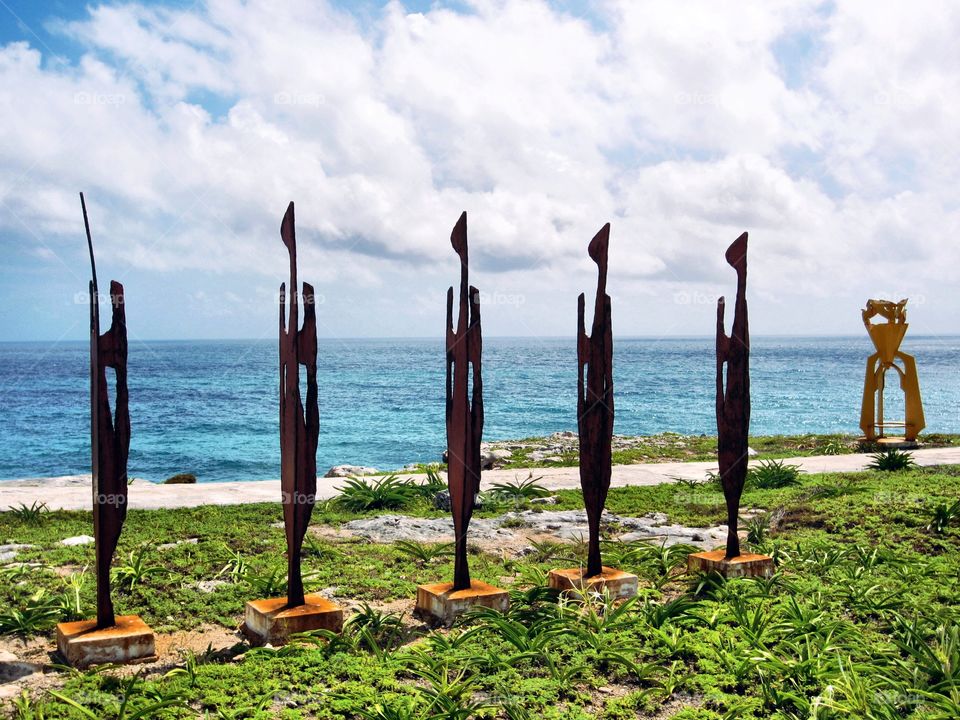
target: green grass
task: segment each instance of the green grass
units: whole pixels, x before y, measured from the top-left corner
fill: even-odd
[[[614,464],[628,464],[675,461],[711,461],[716,458],[717,441],[715,436],[662,433],[657,435],[634,438],[636,444],[632,447],[613,450],[612,459]],[[855,436],[839,434],[820,435],[795,435],[755,436],[750,438],[750,447],[756,451],[758,459],[768,459],[840,454],[862,452]],[[578,454],[575,450],[559,453],[560,461],[533,460],[529,456],[537,447],[514,450],[514,457],[502,467],[509,469],[573,466],[578,464]],[[927,447],[945,447],[960,445],[960,434],[927,434],[918,439]],[[546,443],[546,438],[529,438],[516,442],[524,444],[539,445]]]
[[[685,549],[633,543],[605,543],[606,559],[641,576],[641,597],[627,605],[563,603],[539,584],[550,567],[582,557],[583,545],[542,543],[524,558],[477,552],[470,559],[474,577],[511,588],[512,608],[506,615],[480,612],[453,630],[427,632],[383,608],[383,603],[413,596],[417,584],[452,575],[452,563],[441,547],[311,539],[303,557],[308,590],[336,586],[338,595],[363,603],[340,639],[318,634],[281,649],[250,649],[243,645],[224,653],[185,656],[174,670],[143,668],[139,679],[111,669],[85,673],[60,671],[55,689],[5,702],[5,716],[24,718],[253,718],[560,718],[622,720],[664,714],[680,720],[886,718],[950,718],[960,709],[960,535],[955,504],[960,496],[960,467],[941,467],[847,474],[799,475],[798,484],[766,489],[747,487],[741,507],[761,510],[749,548],[774,555],[779,572],[767,581],[685,577]],[[280,504],[130,512],[114,566],[131,568],[114,598],[119,612],[139,614],[159,632],[239,623],[244,603],[284,564]],[[68,617],[93,615],[92,546],[60,547],[59,539],[90,532],[90,513],[51,511],[39,525],[10,513],[0,513],[0,536],[35,547],[16,559],[41,566],[0,568],[0,604],[8,610],[0,622],[3,632],[43,638],[53,647],[52,622]],[[723,495],[713,485],[676,485],[611,489],[607,508],[623,516],[665,511],[673,522],[699,526],[723,520]],[[337,525],[349,519],[373,515],[327,504],[317,509],[314,524]],[[409,515],[442,516],[422,497],[403,507]],[[582,507],[579,492],[562,491],[557,509]],[[202,594],[195,583],[216,578],[227,583]],[[198,540],[161,550],[158,545],[187,538]]]

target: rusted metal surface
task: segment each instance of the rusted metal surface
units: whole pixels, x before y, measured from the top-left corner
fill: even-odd
[[[127,382],[127,340],[123,286],[114,280],[109,284],[112,315],[110,330],[100,335],[98,286],[93,245],[84,197],[81,192],[80,197],[91,265],[92,278],[89,284],[90,324],[91,447],[93,508],[97,588],[97,629],[104,629],[116,625],[110,585],[110,567],[126,515],[127,505],[127,467],[130,438],[129,400]],[[111,413],[106,368],[114,369],[115,412]]]
[[[725,334],[724,316],[725,300],[722,296],[718,302],[716,352],[717,359],[716,380],[716,411],[718,434],[718,452],[719,470],[727,508],[728,532],[725,557],[729,559],[741,555],[737,532],[739,505],[748,470],[748,437],[750,413],[749,334],[746,294],[748,233],[744,232],[726,251],[726,260],[737,272],[737,286],[734,319],[730,337]],[[726,365],[726,379],[724,379],[724,365]]]
[[[287,549],[288,569],[287,606],[292,607],[301,606],[305,602],[300,561],[302,546],[314,505],[316,489],[316,456],[319,434],[319,419],[317,381],[317,343],[314,287],[303,282],[302,293],[297,293],[297,264],[294,203],[290,202],[281,225],[281,237],[289,256],[289,315],[287,311],[286,284],[281,284],[279,335],[281,486]],[[301,398],[299,379],[300,365],[305,366],[307,395],[305,405]],[[300,300],[302,295],[304,319],[302,329],[298,329]]]
[[[587,335],[585,329],[585,295],[581,293],[578,299],[578,419],[580,463],[580,478],[589,525],[589,549],[586,576],[590,577],[602,574],[599,525],[611,480],[611,446],[614,418],[614,398],[613,394],[611,300],[606,293],[609,235],[610,226],[608,222],[589,243],[588,250],[591,259],[598,265],[598,280],[591,333]]]
[[[455,557],[454,590],[465,590],[471,586],[467,557],[467,531],[479,490],[481,473],[480,449],[484,417],[483,411],[481,365],[482,344],[479,293],[477,289],[469,285],[468,269],[467,218],[465,211],[460,217],[451,234],[451,243],[461,262],[458,315],[455,328],[453,322],[454,288],[449,287],[447,299],[446,342],[446,421],[448,456],[448,481],[455,532]],[[468,387],[472,378],[472,398]]]

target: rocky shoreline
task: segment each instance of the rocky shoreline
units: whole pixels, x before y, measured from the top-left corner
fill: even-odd
[[[481,442],[481,466],[484,471],[514,466],[518,463],[548,466],[559,466],[575,464],[579,449],[579,439],[577,433],[572,431],[559,431],[546,436]],[[614,453],[635,450],[642,448],[652,451],[654,462],[657,450],[664,451],[668,457],[670,452],[680,453],[691,446],[692,442],[710,441],[713,437],[705,435],[685,435],[677,433],[667,432],[649,436],[613,435],[611,446]],[[324,477],[341,477],[384,474],[382,470],[372,467],[349,465],[339,465],[331,468]],[[422,464],[409,464],[399,469],[399,473],[422,472],[426,466]],[[447,462],[445,451],[435,464],[439,467]]]
[[[489,441],[481,443],[481,463],[483,470],[514,470],[577,467],[579,444],[577,433],[570,431],[559,431],[543,437]],[[687,435],[670,432],[644,436],[614,435],[612,441],[613,462],[614,466],[698,461],[715,463],[716,437],[708,435]],[[810,434],[790,436],[751,436],[751,456],[788,458],[815,455],[845,455],[864,451],[854,435],[837,434],[827,435]],[[439,456],[433,464],[409,464],[399,469],[383,469],[369,466],[345,464],[332,466],[320,477],[329,479],[392,474],[421,474],[431,469],[442,471],[446,459]],[[91,477],[89,473],[49,477],[28,477],[0,481],[2,487],[59,487],[68,488],[90,484]],[[944,448],[960,446],[960,434],[931,434],[921,437],[920,448]],[[168,483],[207,484],[202,477],[193,477],[188,469],[165,480],[150,480],[133,477],[131,483],[148,483],[154,485]],[[278,478],[260,479],[244,478],[236,482],[274,482]]]
[[[523,452],[526,459],[536,462],[562,462],[564,454],[579,452],[579,441],[576,433],[568,431],[554,433],[543,438],[533,438],[521,440],[506,440],[485,442],[481,442],[481,469],[486,470],[496,469],[510,463],[519,451]],[[373,467],[350,465],[338,465],[330,468],[323,477],[342,477],[383,474],[381,470]],[[402,473],[419,472],[425,466],[421,464],[408,464],[398,471]],[[623,436],[615,436],[613,445],[629,446],[630,438]],[[439,467],[447,462],[447,454],[445,451],[436,463]]]

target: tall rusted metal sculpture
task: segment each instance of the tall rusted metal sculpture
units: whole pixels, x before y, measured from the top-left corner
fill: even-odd
[[[588,246],[589,255],[598,267],[598,280],[591,334],[587,335],[585,329],[585,296],[582,292],[578,298],[578,390],[579,472],[589,526],[589,545],[586,577],[602,574],[599,525],[611,479],[611,447],[614,418],[614,397],[613,393],[611,301],[606,292],[609,235],[610,227],[609,222],[597,233]]]
[[[111,328],[100,335],[99,293],[92,239],[84,197],[81,192],[80,198],[89,253],[92,279],[89,284],[90,323],[91,454],[97,590],[97,629],[104,629],[116,625],[110,585],[110,568],[127,512],[127,468],[130,440],[130,423],[127,378],[127,337],[123,285],[113,280],[110,284],[110,296],[112,311]],[[115,412],[111,414],[106,371],[108,367],[115,371]]]
[[[455,532],[455,552],[454,591],[470,589],[471,581],[467,559],[467,531],[480,487],[481,472],[480,449],[484,419],[482,389],[481,359],[482,343],[479,293],[477,289],[469,285],[468,262],[467,214],[463,211],[452,232],[451,243],[460,260],[460,280],[458,313],[455,327],[453,321],[454,288],[450,286],[447,297],[446,348],[446,423],[448,454],[448,481]],[[467,393],[472,373],[472,397]]]
[[[279,332],[279,409],[281,472],[281,490],[287,553],[287,594],[283,597],[252,600],[246,603],[243,631],[254,644],[283,644],[294,634],[322,629],[339,632],[343,624],[343,609],[320,595],[304,593],[301,565],[301,551],[315,501],[316,487],[316,455],[319,438],[319,418],[317,372],[316,300],[313,286],[304,282],[298,293],[297,260],[294,203],[290,202],[282,220],[280,234],[289,256],[289,285],[282,283],[280,287]],[[306,400],[301,399],[300,384],[301,364],[306,371]],[[299,319],[301,302],[304,316],[302,328]]]
[[[127,335],[124,290],[120,283],[111,280],[110,289],[112,316],[110,330],[100,334],[99,292],[94,251],[84,195],[80,196],[91,269],[89,288],[90,316],[90,381],[92,493],[95,548],[97,619],[58,623],[56,630],[58,652],[69,664],[81,668],[96,664],[138,662],[155,657],[155,638],[152,630],[136,615],[116,616],[111,596],[110,577],[111,564],[126,516],[128,495],[127,467],[131,432],[127,375]],[[114,411],[111,412],[107,368],[114,370]]]
[[[748,470],[748,437],[750,414],[749,341],[748,315],[746,295],[748,234],[744,232],[726,251],[726,260],[737,272],[737,286],[734,319],[730,337],[726,335],[724,320],[725,298],[718,299],[717,313],[716,358],[716,413],[718,433],[718,452],[719,470],[727,508],[728,528],[725,558],[730,559],[740,556],[738,529],[739,504]],[[724,380],[724,366],[726,366],[726,380]]]
[[[638,576],[602,564],[600,545],[600,523],[611,481],[612,461],[611,449],[614,423],[613,354],[611,299],[606,292],[610,227],[609,222],[593,237],[588,246],[588,254],[598,267],[598,278],[591,332],[587,336],[585,322],[585,293],[578,296],[577,356],[578,366],[577,393],[577,413],[579,437],[579,471],[589,530],[587,566],[553,569],[548,573],[548,585],[557,590],[579,596],[602,592],[614,599],[625,599],[638,594]]]
[[[319,421],[317,371],[317,344],[315,294],[313,286],[304,281],[302,292],[304,311],[303,328],[299,329],[299,308],[297,286],[297,262],[294,203],[290,202],[281,225],[281,237],[289,256],[289,316],[287,312],[286,284],[281,284],[280,319],[279,323],[281,483],[288,563],[288,583],[287,602],[290,607],[302,606],[305,600],[301,569],[301,550],[314,505],[316,489],[316,454],[319,436]],[[307,395],[305,406],[301,399],[299,379],[300,365],[305,366]]]
[[[467,532],[480,488],[481,472],[480,449],[484,419],[481,363],[482,343],[479,290],[469,285],[467,225],[467,214],[463,211],[450,236],[451,243],[460,260],[460,280],[458,314],[454,325],[454,288],[450,287],[447,294],[446,334],[446,394],[445,415],[447,438],[448,485],[455,537],[455,562],[453,582],[418,585],[415,612],[449,625],[459,615],[479,605],[505,611],[509,605],[509,596],[506,591],[478,580],[471,579],[467,557]]]
[[[775,569],[771,556],[741,552],[738,531],[738,518],[740,501],[748,471],[750,400],[749,356],[750,346],[746,292],[748,235],[745,231],[728,248],[725,255],[726,261],[737,272],[737,286],[734,319],[730,336],[726,336],[724,320],[725,297],[718,299],[716,326],[716,409],[719,470],[726,503],[728,532],[725,550],[709,551],[688,555],[688,572],[717,572],[727,577],[770,577]]]

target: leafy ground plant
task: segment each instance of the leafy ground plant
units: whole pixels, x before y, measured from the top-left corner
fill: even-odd
[[[539,483],[543,476],[535,476],[531,471],[525,479],[492,484],[488,492],[489,496],[496,501],[522,504],[530,501],[530,500],[549,496],[552,492]]]
[[[0,633],[12,633],[27,635],[48,629],[54,626],[61,618],[61,609],[57,599],[47,594],[43,588],[33,593],[21,608],[6,608],[0,611]]]
[[[800,484],[800,471],[797,466],[787,464],[781,460],[763,460],[756,467],[749,469],[747,482],[757,489],[779,489]]]
[[[747,533],[747,542],[751,545],[757,547],[762,545],[766,540],[770,530],[770,515],[763,513],[754,516],[745,521],[743,526]]]
[[[34,525],[38,525],[43,521],[45,514],[49,513],[49,508],[45,502],[34,501],[29,507],[24,502],[15,507],[11,507],[7,510],[10,514],[26,524]]]
[[[947,529],[960,515],[960,499],[952,503],[941,502],[936,505],[931,518],[927,525],[927,529],[937,534],[943,534]]]
[[[115,568],[113,572],[113,579],[117,586],[131,592],[140,584],[144,582],[148,577],[164,573],[165,569],[159,565],[151,565],[147,563],[147,555],[148,547],[145,543],[135,551],[129,552],[128,562]]]
[[[395,543],[395,547],[399,550],[417,561],[421,564],[429,563],[440,558],[453,556],[454,552],[454,543],[436,543],[430,544],[413,541],[400,540]]]
[[[868,468],[879,471],[894,472],[901,471],[913,468],[916,464],[912,454],[895,448],[889,448],[871,455],[871,461],[868,465]]]
[[[411,482],[402,480],[395,475],[391,475],[375,480],[370,480],[359,478],[349,478],[343,487],[339,488],[340,494],[335,501],[342,508],[353,511],[358,511],[392,509],[399,509],[409,504],[420,495],[416,485]]]
[[[183,698],[179,693],[168,692],[162,693],[145,691],[144,682],[138,675],[118,682],[115,688],[115,693],[102,693],[92,701],[100,708],[93,710],[82,699],[78,699],[61,692],[51,691],[51,695],[87,718],[94,720],[145,720],[158,717],[163,709],[177,707],[186,707]]]

